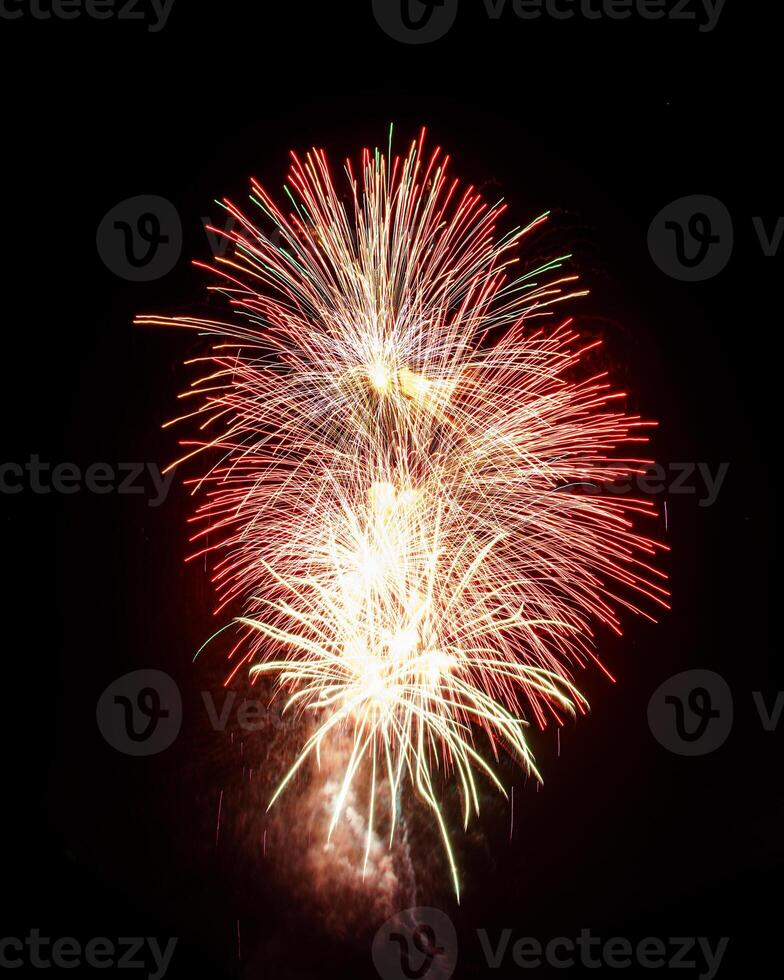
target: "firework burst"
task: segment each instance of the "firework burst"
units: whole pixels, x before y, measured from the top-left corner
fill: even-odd
[[[332,808],[330,834],[338,823],[359,771],[369,772],[368,845],[379,819],[394,833],[399,796],[407,785],[431,808],[443,839],[456,892],[459,879],[439,798],[445,777],[456,777],[466,820],[478,809],[477,772],[505,791],[491,764],[501,746],[538,778],[526,731],[587,708],[574,682],[575,670],[597,659],[593,628],[599,622],[620,633],[619,613],[666,605],[664,575],[652,564],[660,544],[636,530],[640,520],[655,513],[649,502],[595,492],[646,467],[634,452],[651,424],[625,412],[604,375],[580,373],[588,349],[567,322],[544,328],[558,303],[583,294],[561,269],[566,256],[521,272],[517,258],[522,241],[547,215],[503,235],[497,231],[504,205],[491,206],[447,176],[447,160],[438,149],[425,156],[422,136],[404,157],[365,151],[358,175],[347,163],[345,193],[338,192],[322,150],[293,158],[287,192],[291,207],[285,214],[254,180],[251,198],[263,213],[267,234],[229,201],[221,202],[233,219],[230,253],[209,267],[235,315],[230,321],[144,316],[137,323],[186,326],[216,337],[205,372],[181,398],[196,406],[180,418],[198,426],[200,438],[185,444],[183,460],[208,454],[210,468],[192,484],[202,499],[194,518],[196,555],[211,554],[220,611],[239,609],[232,670],[274,676],[289,708],[312,717],[312,729],[272,798],[273,803],[308,757],[319,759],[327,739],[350,735],[351,745]],[[377,812],[381,795],[388,803],[385,817]]]

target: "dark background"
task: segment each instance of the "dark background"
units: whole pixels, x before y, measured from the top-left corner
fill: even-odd
[[[203,300],[204,277],[187,262],[210,255],[200,217],[220,218],[212,199],[225,195],[243,203],[250,175],[274,190],[282,184],[289,149],[323,145],[335,162],[367,145],[385,145],[390,120],[403,146],[423,124],[454,159],[454,173],[507,200],[514,222],[553,209],[549,230],[534,242],[542,255],[568,251],[592,295],[572,308],[580,329],[604,337],[614,377],[631,392],[630,406],[661,422],[652,451],[659,461],[730,462],[729,475],[714,507],[685,495],[668,500],[673,609],[657,626],[632,620],[622,642],[603,637],[602,656],[619,683],[585,672],[591,715],[563,733],[559,759],[551,731],[535,743],[546,786],[517,783],[515,834],[509,841],[507,811],[490,808],[484,842],[475,835],[460,846],[465,895],[459,910],[441,887],[418,897],[443,906],[459,927],[462,975],[484,975],[474,929],[511,927],[517,936],[677,936],[731,937],[720,976],[750,975],[777,967],[782,813],[779,735],[763,732],[750,692],[761,689],[770,703],[782,684],[774,634],[780,603],[772,582],[778,445],[778,283],[782,259],[763,257],[751,216],[774,220],[781,212],[776,25],[769,10],[729,0],[714,32],[703,34],[691,22],[520,22],[509,13],[497,24],[464,0],[455,27],[441,42],[410,48],[383,35],[368,5],[176,2],[166,29],[154,35],[135,23],[0,21],[4,99],[4,459],[24,462],[32,452],[51,462],[171,461],[177,437],[159,424],[177,412],[176,394],[192,379],[180,362],[202,349],[191,335],[131,326],[136,313],[194,311]],[[337,942],[241,842],[236,744],[207,726],[197,691],[219,688],[222,664],[191,658],[213,627],[212,598],[201,565],[183,566],[190,500],[177,482],[163,507],[149,508],[146,496],[3,495],[8,608],[5,633],[2,935],[97,936],[180,936],[168,977],[375,976],[364,939]],[[184,730],[171,750],[137,761],[110,749],[95,727],[95,701],[114,677],[141,667],[160,667],[178,680],[186,703]],[[692,667],[709,667],[725,676],[735,697],[735,725],[724,747],[700,759],[677,758],[653,740],[646,718],[647,700],[665,678]],[[664,275],[650,259],[645,238],[650,219],[670,200],[699,192],[724,200],[735,221],[736,248],[727,269],[706,283],[681,283]],[[109,272],[96,250],[95,228],[111,206],[137,194],[159,194],[173,202],[184,221],[183,259],[170,274],[152,283],[129,283]],[[214,847],[215,813],[224,788],[226,844]]]

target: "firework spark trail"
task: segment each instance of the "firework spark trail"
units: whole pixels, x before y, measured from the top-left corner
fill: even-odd
[[[287,193],[294,210],[286,215],[254,180],[251,196],[277,234],[267,236],[229,200],[222,203],[236,223],[225,235],[233,248],[210,268],[236,316],[231,321],[143,316],[137,323],[186,326],[219,338],[204,362],[209,368],[181,398],[197,406],[176,420],[197,424],[201,437],[187,443],[183,460],[210,453],[210,468],[191,484],[203,497],[194,517],[196,556],[211,554],[220,611],[240,607],[230,680],[240,669],[275,677],[290,707],[313,716],[316,725],[272,798],[272,802],[331,735],[352,733],[352,745],[329,827],[334,830],[359,770],[371,773],[367,846],[378,819],[376,785],[383,779],[390,789],[389,834],[394,834],[396,801],[406,783],[431,807],[443,839],[457,893],[458,877],[439,797],[444,776],[456,775],[466,823],[479,804],[474,772],[483,772],[504,792],[476,737],[483,732],[494,759],[502,746],[538,777],[526,735],[527,717],[541,727],[587,708],[573,681],[574,669],[596,662],[593,623],[620,633],[619,611],[666,604],[665,576],[652,564],[660,545],[635,529],[641,518],[655,516],[650,502],[590,492],[644,470],[650,461],[635,456],[651,424],[626,413],[604,374],[579,375],[588,350],[568,321],[549,330],[536,324],[557,303],[583,294],[560,269],[568,255],[515,275],[519,244],[546,216],[503,235],[496,230],[504,205],[491,206],[447,176],[447,160],[438,149],[425,157],[422,135],[404,158],[364,151],[359,177],[347,163],[348,194],[339,195],[322,150],[293,158]]]

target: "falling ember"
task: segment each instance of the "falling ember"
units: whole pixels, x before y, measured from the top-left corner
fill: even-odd
[[[441,834],[456,893],[458,874],[441,801],[444,781],[453,776],[460,791],[465,825],[478,807],[478,772],[506,793],[491,764],[502,747],[539,780],[526,730],[587,710],[573,674],[597,658],[594,627],[598,622],[621,634],[619,611],[666,604],[665,576],[652,563],[661,545],[637,530],[639,521],[656,515],[650,502],[600,492],[604,486],[644,471],[649,462],[633,455],[651,424],[624,412],[604,373],[585,373],[585,355],[596,343],[583,343],[569,322],[540,327],[557,304],[579,295],[574,276],[559,273],[566,256],[515,273],[521,244],[546,217],[501,235],[496,226],[506,207],[486,205],[475,191],[447,177],[447,158],[438,150],[424,155],[424,133],[404,158],[365,150],[358,175],[347,162],[345,194],[336,189],[323,150],[293,158],[287,193],[294,210],[285,214],[254,180],[251,198],[272,228],[268,235],[226,199],[234,230],[220,232],[233,248],[209,268],[235,317],[229,320],[144,316],[137,323],[189,327],[217,338],[202,375],[182,397],[197,437],[186,441],[183,459],[210,457],[208,469],[191,484],[202,499],[193,518],[195,557],[211,555],[220,615],[239,609],[229,680],[241,670],[274,677],[289,706],[311,717],[313,727],[271,799],[271,806],[309,757],[319,762],[332,739],[351,740],[338,778],[323,776],[333,788],[328,838],[352,806],[359,772],[367,786],[365,866],[382,833],[393,839],[402,792],[413,793],[430,809]]]
[[[509,835],[510,841],[513,837],[514,823],[514,786],[511,787],[510,804],[510,830]]]

